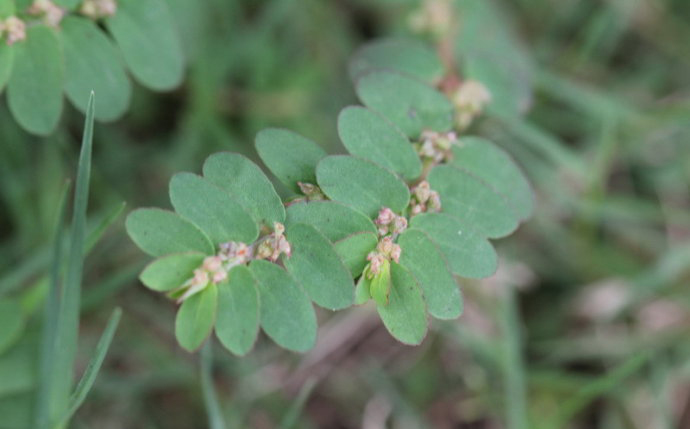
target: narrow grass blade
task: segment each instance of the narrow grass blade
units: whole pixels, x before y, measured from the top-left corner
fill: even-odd
[[[297,397],[284,416],[280,424],[280,429],[290,429],[294,427],[304,407],[317,383],[316,377],[309,377],[301,388]]]
[[[88,105],[82,144],[77,173],[70,237],[70,245],[66,268],[65,280],[61,296],[60,308],[56,326],[57,336],[54,351],[54,361],[51,373],[53,385],[51,416],[62,415],[68,404],[72,384],[74,359],[76,354],[79,328],[80,296],[84,258],[84,254],[86,230],[86,216],[91,166],[94,112],[94,96],[92,92]]]
[[[213,383],[212,370],[213,361],[212,348],[212,340],[208,339],[202,348],[201,353],[201,383],[204,402],[208,418],[210,429],[225,429],[227,428]]]
[[[39,360],[39,382],[36,393],[36,401],[34,411],[34,427],[41,428],[48,424],[50,413],[50,394],[52,390],[52,379],[51,374],[56,332],[56,322],[59,313],[60,277],[62,262],[63,238],[65,230],[65,220],[67,216],[67,202],[70,188],[71,188],[69,180],[62,190],[57,218],[51,264],[49,290],[44,309]]]
[[[58,427],[66,427],[69,420],[83,403],[94,383],[107,353],[121,318],[122,312],[120,308],[116,308],[111,315],[90,361],[69,401],[69,405],[59,421]]]
[[[504,341],[503,367],[504,387],[504,400],[506,408],[505,422],[507,429],[528,429],[527,414],[527,405],[525,377],[525,367],[522,355],[522,344],[521,323],[517,303],[515,288],[511,285],[505,285],[505,293],[502,312],[499,317]]]

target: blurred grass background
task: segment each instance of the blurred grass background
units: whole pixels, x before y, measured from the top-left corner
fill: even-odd
[[[463,282],[466,312],[458,321],[433,323],[431,334],[419,348],[396,344],[366,308],[320,315],[321,329],[316,349],[304,355],[289,354],[262,340],[248,358],[238,360],[219,348],[215,349],[213,376],[229,428],[531,428],[690,429],[690,4],[685,0],[506,0],[497,2],[534,64],[533,106],[523,119],[485,118],[471,131],[494,139],[515,156],[534,185],[537,195],[537,215],[512,237],[498,243],[502,261],[498,276],[483,282]],[[167,0],[179,24],[188,60],[187,78],[180,90],[160,95],[136,87],[131,113],[116,123],[96,126],[90,220],[95,226],[126,201],[128,209],[139,206],[167,206],[167,181],[176,170],[198,171],[204,158],[216,150],[234,150],[253,156],[253,136],[265,126],[287,126],[319,142],[330,151],[339,151],[335,127],[338,110],[356,102],[345,64],[355,48],[374,37],[410,33],[410,15],[420,8],[419,0],[253,0]],[[84,351],[80,373],[114,305],[124,309],[121,325],[93,391],[74,423],[74,428],[207,428],[197,357],[177,348],[173,335],[174,305],[137,284],[136,276],[146,260],[126,238],[121,218],[87,258],[80,343]],[[45,292],[45,279],[60,190],[76,166],[83,117],[75,111],[67,112],[57,133],[46,139],[31,137],[14,124],[3,101],[0,105],[0,296],[19,298],[26,313],[34,313]],[[13,357],[13,349],[0,356],[0,428],[11,427],[12,398],[26,394],[32,384],[31,363]],[[39,324],[32,320],[16,348],[30,347]]]

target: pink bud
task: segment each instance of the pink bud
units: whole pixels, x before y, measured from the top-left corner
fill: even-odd
[[[377,218],[375,222],[379,225],[387,225],[391,223],[395,218],[396,217],[395,213],[389,208],[385,207],[380,210]]]
[[[401,254],[401,248],[399,245],[395,244],[394,244],[390,255],[393,260],[397,263],[399,263],[399,261]]]

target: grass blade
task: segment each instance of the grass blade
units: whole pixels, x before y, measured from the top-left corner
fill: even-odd
[[[290,429],[294,427],[305,405],[318,381],[316,377],[311,377],[305,381],[299,392],[297,397],[284,416],[280,424],[280,429]]]
[[[39,383],[37,389],[36,404],[34,410],[34,426],[38,428],[44,427],[48,424],[50,415],[50,392],[52,391],[51,374],[56,331],[56,322],[59,312],[60,276],[62,261],[63,237],[65,230],[65,220],[67,216],[67,202],[70,186],[69,180],[64,186],[61,194],[55,232],[49,285],[50,289],[45,303],[41,338],[39,362]]]
[[[122,312],[120,308],[116,308],[110,317],[102,335],[97,345],[93,355],[84,373],[71,397],[66,411],[60,419],[59,427],[65,427],[72,416],[83,403],[94,383],[107,353],[121,318]]]
[[[504,356],[503,360],[504,378],[504,399],[506,407],[506,427],[510,429],[525,429],[529,427],[527,420],[527,397],[525,379],[525,368],[522,353],[522,343],[521,324],[515,288],[511,285],[504,285],[503,307],[500,317],[501,330],[504,337]]]
[[[94,109],[94,94],[92,93],[88,104],[81,150],[78,164],[70,238],[70,245],[66,268],[65,280],[61,295],[60,306],[56,327],[57,335],[54,351],[54,361],[51,373],[53,378],[52,395],[53,403],[51,409],[51,416],[62,415],[67,406],[72,386],[74,360],[76,355],[79,329],[80,296],[84,258],[84,254],[86,230],[86,216],[91,168],[91,160],[93,133]]]
[[[213,361],[212,340],[208,339],[201,350],[201,383],[204,402],[207,413],[210,429],[225,429],[227,428],[213,383],[212,370]]]

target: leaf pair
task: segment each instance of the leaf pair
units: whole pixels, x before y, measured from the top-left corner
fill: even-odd
[[[105,33],[95,22],[74,13],[75,4],[67,5],[70,9],[57,30],[42,24],[28,24],[26,38],[9,46],[0,41],[0,90],[7,84],[8,105],[17,122],[29,132],[41,135],[50,134],[57,126],[63,107],[62,95],[63,91],[74,106],[84,112],[87,106],[88,96],[92,90],[99,96],[100,106],[95,115],[98,121],[112,121],[121,117],[129,106],[132,88],[125,66],[140,84],[155,90],[169,90],[179,85],[183,76],[184,61],[180,45],[170,13],[164,0],[119,0],[116,15],[104,19]],[[4,8],[0,8],[0,19],[18,12],[14,6],[14,0],[3,0]]]

